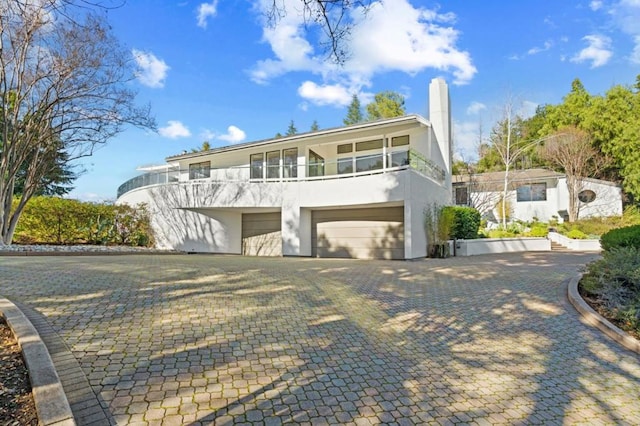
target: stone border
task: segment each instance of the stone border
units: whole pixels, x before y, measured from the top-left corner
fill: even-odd
[[[4,317],[17,340],[27,367],[32,388],[32,392],[40,425],[49,426],[72,426],[76,425],[71,409],[47,348],[35,328],[18,307],[6,298],[0,297],[0,314]]]
[[[585,302],[579,293],[578,288],[578,284],[582,276],[581,274],[571,278],[568,287],[568,299],[575,308],[582,316],[586,323],[599,329],[610,338],[617,342],[627,349],[640,354],[640,341],[629,335],[604,318],[594,310]]]

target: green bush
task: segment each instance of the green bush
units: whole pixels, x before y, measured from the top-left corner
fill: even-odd
[[[452,212],[453,219],[453,223],[450,237],[456,239],[473,239],[478,238],[478,233],[481,222],[481,215],[475,208],[460,206],[448,206],[443,208],[444,211]]]
[[[629,247],[640,248],[640,225],[630,226],[621,228],[613,229],[602,235],[600,240],[603,250],[608,251],[618,247]]]
[[[578,229],[572,229],[565,235],[569,238],[574,239],[587,239],[588,235]]]
[[[537,224],[532,225],[530,229],[525,233],[526,236],[533,237],[546,237],[548,234],[548,228],[546,225],[539,223],[535,223]]]
[[[587,272],[579,283],[582,290],[592,295],[596,295],[613,318],[617,321],[619,326],[624,329],[640,332],[640,248],[627,246],[628,247],[614,247],[604,252],[602,258],[587,265]]]
[[[57,197],[38,196],[32,198],[27,204],[17,224],[13,242],[20,244],[91,244],[106,245],[113,244],[137,246],[153,246],[154,240],[152,233],[148,211],[144,205],[133,207],[125,205],[115,205],[104,203],[91,203]]]

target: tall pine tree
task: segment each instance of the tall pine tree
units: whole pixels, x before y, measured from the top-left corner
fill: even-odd
[[[359,123],[364,121],[361,109],[361,105],[357,95],[353,93],[352,100],[347,111],[347,115],[343,121],[344,125],[350,125]]]

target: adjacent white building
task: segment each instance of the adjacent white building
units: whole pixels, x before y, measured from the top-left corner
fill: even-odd
[[[424,226],[424,210],[433,203],[442,205],[451,203],[451,118],[448,88],[443,79],[433,79],[429,87],[429,121],[418,114],[268,140],[247,143],[169,157],[165,165],[144,169],[146,173],[123,184],[118,191],[118,203],[146,203],[151,213],[158,246],[182,251],[255,255],[408,259],[425,257],[427,244]]]
[[[528,169],[509,171],[507,199],[508,220],[531,221],[535,219],[546,222],[555,219],[561,222],[568,219],[569,199],[566,175],[545,169]],[[501,217],[501,207],[499,203],[502,198],[504,185],[504,172],[490,172],[490,173],[455,175],[453,179],[453,200],[456,205],[469,205],[477,208],[486,220],[498,223]],[[578,218],[618,216],[623,213],[621,187],[613,183],[596,179],[584,179],[579,195]]]

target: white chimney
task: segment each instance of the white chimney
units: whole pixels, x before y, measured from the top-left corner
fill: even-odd
[[[443,156],[446,167],[447,180],[450,181],[452,160],[451,113],[448,86],[443,78],[433,78],[429,86],[429,121],[431,122],[433,130]]]

